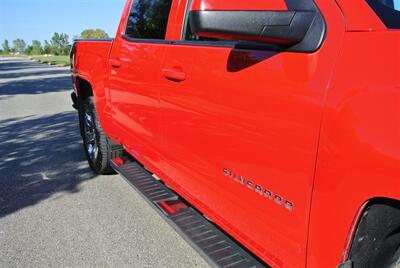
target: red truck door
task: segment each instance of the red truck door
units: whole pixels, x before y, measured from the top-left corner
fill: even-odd
[[[161,63],[166,47],[170,42],[166,41],[168,20],[171,10],[172,0],[164,1],[134,1],[128,1],[111,53],[110,58],[109,88],[111,97],[113,122],[119,135],[118,139],[135,157],[153,164],[157,161],[157,156],[161,134],[159,114],[159,83]]]
[[[221,226],[248,248],[270,264],[287,267],[305,267],[306,261],[308,222],[319,133],[325,95],[332,72],[344,29],[342,16],[334,1],[318,1],[328,30],[321,46],[315,51],[277,51],[272,48],[248,47],[241,48],[229,42],[199,38],[191,33],[188,23],[188,9],[192,6],[186,1],[181,1],[177,24],[182,24],[181,40],[168,47],[161,69],[163,76],[161,95],[162,126],[164,130],[163,155],[163,172],[180,187],[182,194],[208,217]],[[266,9],[269,3],[271,9],[287,10],[297,4],[311,1],[286,1],[265,1],[264,5],[257,1],[210,1],[204,2],[215,3],[215,9],[224,10],[246,9],[252,10]]]

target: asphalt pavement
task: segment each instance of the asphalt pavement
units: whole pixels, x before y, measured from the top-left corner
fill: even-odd
[[[205,267],[209,266],[119,175],[105,176],[95,176],[88,167],[78,131],[77,113],[72,109],[69,95],[72,89],[69,68],[53,67],[23,59],[9,58],[0,58],[0,267]]]

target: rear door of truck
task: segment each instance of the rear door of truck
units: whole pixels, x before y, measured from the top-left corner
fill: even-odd
[[[304,267],[306,263],[307,236],[316,156],[325,95],[327,91],[344,30],[342,14],[334,1],[315,1],[324,18],[327,27],[321,47],[312,52],[296,51],[288,52],[269,49],[251,48],[239,49],[230,43],[219,40],[200,39],[191,33],[188,23],[188,13],[191,7],[190,1],[182,0],[180,4],[175,24],[182,30],[173,37],[179,41],[166,47],[166,54],[161,67],[163,78],[160,96],[161,102],[162,126],[164,130],[163,155],[163,172],[178,185],[182,195],[230,234],[268,263],[284,267]],[[314,4],[314,1],[275,1],[215,1],[215,7],[225,10],[283,10],[299,8],[302,3]]]
[[[113,46],[109,61],[110,68],[108,85],[111,97],[113,122],[116,129],[113,133],[119,133],[114,138],[124,145],[131,154],[147,164],[156,164],[158,157],[161,136],[159,103],[160,81],[160,70],[166,47],[170,44],[167,27],[175,9],[171,6],[173,0],[154,0],[142,1],[133,0],[127,2]]]

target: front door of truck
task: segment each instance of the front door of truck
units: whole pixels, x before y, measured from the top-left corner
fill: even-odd
[[[163,154],[165,158],[162,169],[181,189],[185,196],[211,219],[221,226],[248,248],[269,263],[284,267],[305,267],[306,257],[308,222],[318,141],[325,96],[338,52],[343,30],[342,16],[334,1],[317,1],[324,18],[328,31],[321,36],[323,43],[314,51],[282,51],[249,45],[239,48],[231,43],[210,39],[202,39],[192,34],[187,23],[188,15],[183,9],[192,5],[181,0],[181,13],[177,17],[183,21],[182,40],[167,48],[162,67],[164,78],[161,94],[161,110],[164,133]],[[218,10],[253,10],[283,10],[296,8],[307,2],[313,5],[313,1],[211,1]]]
[[[113,122],[119,135],[116,139],[125,146],[130,153],[142,161],[146,161],[153,164],[157,161],[157,154],[161,136],[159,102],[159,89],[161,61],[164,55],[167,42],[167,26],[171,8],[172,0],[134,0],[126,3],[131,6],[123,16],[111,53],[109,63],[110,67],[109,82],[110,95],[112,106],[112,114]]]

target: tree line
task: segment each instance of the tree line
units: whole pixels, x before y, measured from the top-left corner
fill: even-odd
[[[24,40],[19,38],[12,41],[12,45],[6,38],[2,44],[1,54],[5,55],[14,54],[39,55],[45,54],[60,55],[67,55],[70,50],[72,45],[69,41],[69,37],[68,34],[55,32],[49,42],[46,39],[43,44],[38,40],[33,40],[31,44],[27,44]],[[87,29],[82,32],[80,36],[73,38],[76,39],[80,38],[84,39],[88,39],[109,38],[108,34],[104,31],[100,29],[92,30],[94,29]]]

